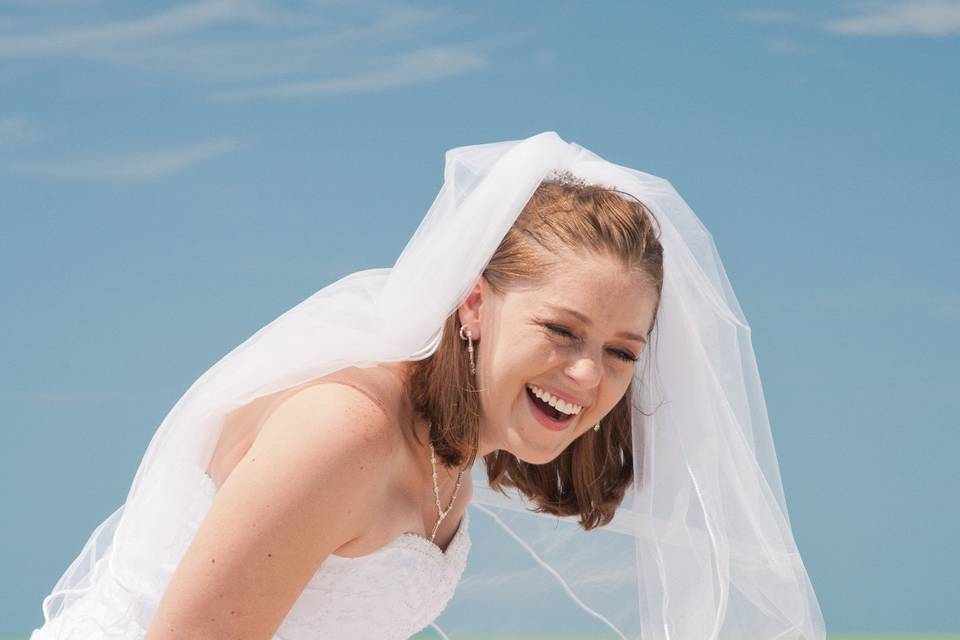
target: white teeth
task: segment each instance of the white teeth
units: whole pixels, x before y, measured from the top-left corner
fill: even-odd
[[[567,402],[556,397],[545,390],[531,384],[526,385],[531,389],[536,396],[549,404],[558,410],[569,415],[575,415],[579,414],[583,407],[579,405]]]

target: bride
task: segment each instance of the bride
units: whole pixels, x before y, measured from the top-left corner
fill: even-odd
[[[404,639],[434,623],[455,596],[471,550],[469,505],[491,518],[543,568],[524,585],[560,584],[579,609],[622,638],[824,637],[822,618],[789,530],[761,396],[748,398],[755,373],[730,327],[746,326],[721,268],[703,269],[710,254],[688,210],[663,180],[618,167],[549,132],[527,139],[448,151],[444,187],[394,267],[354,273],[316,293],[253,335],[199,378],[160,425],[142,461],[125,504],[102,523],[43,603],[45,623],[30,639],[77,638]],[[463,632],[509,631],[495,609],[460,624]],[[520,587],[500,607],[524,610]],[[505,589],[508,570],[491,564],[486,571],[506,576],[489,590]],[[629,556],[602,534],[629,541]],[[591,595],[596,588],[609,589],[605,601]],[[470,474],[479,458],[484,473]]]

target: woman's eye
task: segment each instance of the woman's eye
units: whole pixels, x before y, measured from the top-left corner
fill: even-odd
[[[558,325],[546,324],[545,326],[551,331],[564,337],[564,338],[577,340],[578,338],[568,330]],[[616,357],[624,361],[631,362],[636,362],[637,358],[625,351],[613,349],[609,351]]]
[[[573,338],[577,337],[570,332],[562,327],[555,325],[547,324],[546,327],[551,331],[559,334],[567,338]]]

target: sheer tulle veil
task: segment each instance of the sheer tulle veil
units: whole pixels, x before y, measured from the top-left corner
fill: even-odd
[[[792,534],[750,331],[708,231],[667,180],[606,161],[583,147],[546,131],[526,139],[454,148],[446,152],[443,185],[417,230],[392,268],[361,270],[324,287],[253,334],[201,375],[174,405],[153,436],[123,504],[99,526],[42,604],[46,619],[57,617],[107,574],[153,603],[159,600],[174,567],[157,566],[155,559],[174,536],[213,452],[226,413],[259,397],[347,367],[426,358],[436,350],[445,319],[460,306],[501,240],[542,180],[564,170],[590,183],[610,186],[638,198],[655,216],[664,249],[664,285],[655,328],[637,366],[632,389],[635,481],[610,525],[587,532],[574,519],[533,513],[520,494],[490,491],[480,460],[474,468],[470,560],[456,595],[432,631],[453,638],[535,633],[584,633],[594,637],[691,640],[825,639],[822,615]]]

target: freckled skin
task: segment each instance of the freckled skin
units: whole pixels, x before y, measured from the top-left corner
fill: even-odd
[[[216,497],[173,576],[156,611],[145,640],[162,640],[179,637],[270,638],[325,557],[362,535],[394,512],[397,492],[388,490],[397,483],[403,442],[391,416],[361,392],[342,385],[306,385],[290,394],[265,417],[255,440],[239,454],[227,473],[229,481],[219,483]],[[260,460],[273,471],[265,474],[250,464]],[[274,558],[271,549],[286,549]],[[327,416],[329,422],[316,420],[317,415]]]
[[[653,322],[657,303],[656,292],[641,273],[628,271],[614,258],[562,254],[558,271],[545,282],[526,290],[510,290],[501,296],[494,293],[484,278],[480,278],[459,310],[461,323],[471,328],[475,342],[482,410],[480,455],[503,449],[532,464],[543,464],[556,458],[568,445],[602,419],[622,397],[635,372],[636,363],[616,357],[619,350],[638,357],[645,346],[642,342],[615,337],[620,330],[647,336]],[[583,400],[584,409],[564,431],[549,431],[532,417],[526,400],[526,383],[540,383]],[[572,317],[546,309],[547,304],[571,308],[592,319],[589,327]],[[560,325],[578,336],[575,341],[548,330],[543,324]]]
[[[412,451],[398,435],[393,421],[361,393],[327,384],[301,389],[274,410],[255,440],[231,469],[229,483],[220,486],[219,494],[166,592],[147,638],[159,640],[156,629],[170,628],[170,638],[187,629],[197,637],[270,637],[324,557],[386,520],[409,515],[397,507],[397,493],[384,487],[424,485],[424,504],[433,508],[429,458],[423,450]],[[641,278],[612,262],[594,258],[579,260],[565,257],[562,269],[543,286],[496,296],[482,278],[458,312],[476,339],[481,410],[480,454],[502,448],[533,464],[548,463],[617,404],[632,377],[636,364],[615,358],[613,350],[629,350],[638,356],[644,345],[613,336],[620,330],[646,334],[652,323],[656,300]],[[548,431],[533,418],[526,403],[526,383],[539,383],[584,400],[585,409],[564,432]],[[593,320],[589,327],[541,308],[546,302],[576,309]],[[543,321],[563,325],[580,337],[574,344],[545,329]],[[262,474],[248,467],[256,459],[252,452],[278,473]],[[309,429],[319,414],[332,415],[330,429]],[[444,469],[442,478],[448,488],[455,472]],[[268,548],[286,549],[274,561]],[[469,484],[465,484],[460,498],[469,502]],[[418,513],[401,530],[417,526]],[[219,552],[220,562],[206,554]],[[256,580],[241,579],[250,572]]]

